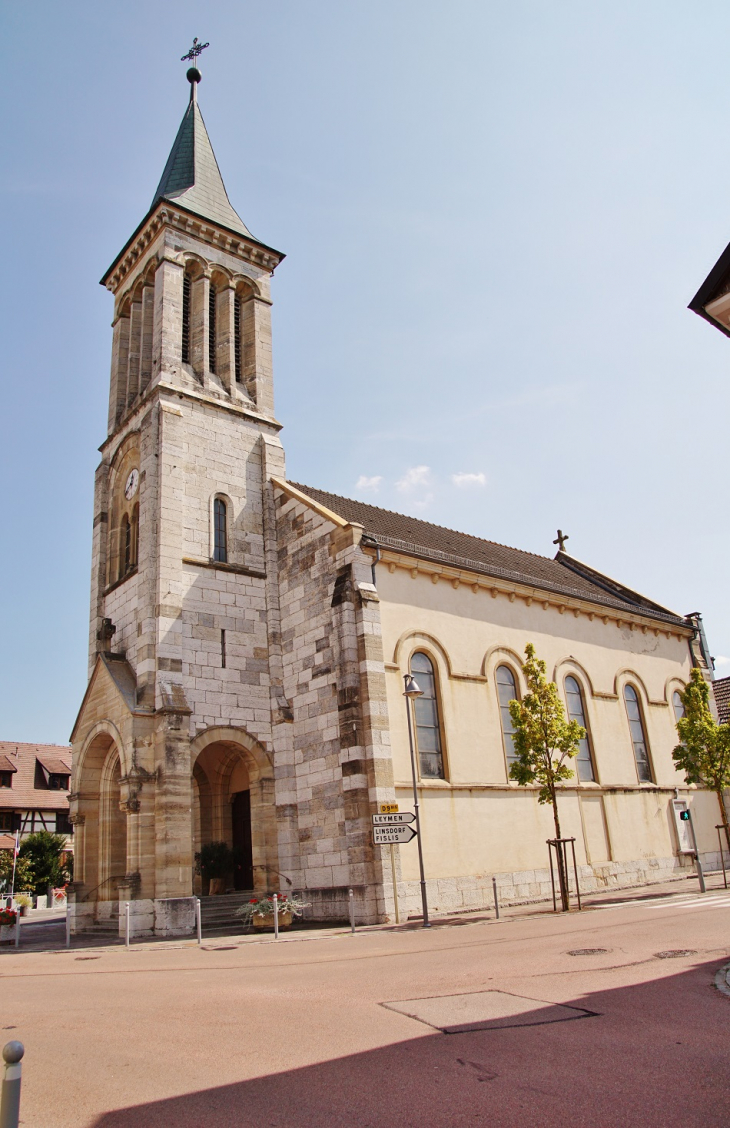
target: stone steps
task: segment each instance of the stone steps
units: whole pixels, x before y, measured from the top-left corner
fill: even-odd
[[[232,894],[201,898],[201,921],[202,931],[209,935],[216,933],[227,933],[241,931],[243,927],[241,919],[235,916],[235,910],[248,901],[254,895],[253,891],[239,891]]]

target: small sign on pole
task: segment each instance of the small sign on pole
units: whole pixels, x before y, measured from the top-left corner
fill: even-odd
[[[373,845],[400,844],[404,844],[409,842],[416,837],[416,832],[412,827],[405,825],[395,825],[381,826],[375,825],[373,828]]]
[[[374,814],[372,817],[373,825],[398,825],[409,824],[415,822],[415,814],[408,812],[385,814]]]
[[[388,814],[398,812],[399,808],[398,803],[380,803],[379,806],[379,810],[381,814]]]

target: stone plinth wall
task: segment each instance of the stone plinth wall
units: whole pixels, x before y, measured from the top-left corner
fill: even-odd
[[[130,900],[130,938],[189,936],[195,933],[195,898],[143,899]],[[71,934],[100,931],[99,926],[108,926],[107,931],[116,931],[123,940],[126,934],[126,901],[101,901],[92,902],[70,903],[67,908],[71,921]]]

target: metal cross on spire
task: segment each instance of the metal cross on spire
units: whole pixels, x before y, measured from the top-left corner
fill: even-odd
[[[564,534],[561,529],[557,529],[557,539],[554,540],[553,543],[559,546],[559,551],[564,553],[565,549],[565,542],[569,538],[568,534]]]
[[[198,59],[203,50],[211,45],[207,42],[202,45],[196,36],[193,41],[193,45],[187,53],[181,57],[181,61],[190,60],[193,62]]]

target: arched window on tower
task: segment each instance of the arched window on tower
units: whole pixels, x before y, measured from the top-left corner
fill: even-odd
[[[637,770],[639,782],[653,782],[652,773],[641,708],[638,695],[634,686],[627,684],[624,688],[624,695]]]
[[[424,652],[417,652],[411,657],[410,670],[422,692],[422,696],[415,698],[414,703],[416,739],[419,761],[420,776],[424,778],[445,779],[442,745],[441,721],[434,667],[430,658]]]
[[[586,731],[586,735],[580,740],[576,761],[576,767],[578,779],[583,782],[595,782],[595,775],[587,725],[582,691],[579,682],[572,676],[567,676],[565,682],[565,688],[568,717],[570,721],[575,720]]]
[[[211,282],[209,289],[209,315],[208,324],[209,346],[209,369],[211,373],[216,374],[217,322],[217,292]]]
[[[227,562],[227,509],[225,501],[220,498],[214,498],[214,505],[213,520],[214,528],[213,560],[219,562]]]
[[[514,748],[514,736],[515,730],[509,710],[509,701],[518,699],[514,673],[508,666],[502,665],[496,669],[496,681],[503,741],[508,770],[511,765],[516,762],[518,758]]]
[[[242,383],[243,378],[242,363],[242,304],[240,296],[236,295],[234,301],[234,357],[235,379],[235,383]]]
[[[189,364],[191,360],[190,352],[191,324],[191,279],[189,275],[185,274],[183,280],[182,324],[182,361]]]
[[[129,516],[125,514],[122,524],[121,535],[121,565],[120,578],[126,575],[131,571],[132,549],[132,530]]]

